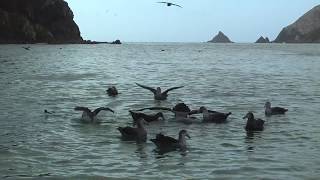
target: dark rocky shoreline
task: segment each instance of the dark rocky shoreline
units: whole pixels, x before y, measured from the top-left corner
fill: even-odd
[[[81,43],[83,40],[80,34],[80,31],[73,19],[74,16],[66,1],[61,0],[0,0],[0,43],[5,44],[20,44],[47,43],[51,44],[72,43]]]

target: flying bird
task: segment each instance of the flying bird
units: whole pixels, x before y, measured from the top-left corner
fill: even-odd
[[[168,6],[176,6],[182,8],[182,6],[180,6],[180,5],[169,2],[156,2],[158,3],[162,3],[167,5]]]

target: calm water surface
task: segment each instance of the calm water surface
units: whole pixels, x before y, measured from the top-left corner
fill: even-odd
[[[24,50],[21,45],[0,45],[0,179],[36,178],[61,179],[115,178],[150,179],[225,179],[319,179],[320,173],[320,45],[250,44],[224,44],[136,43],[117,46],[107,45],[31,45],[31,51]],[[189,126],[174,121],[172,114],[165,112],[166,120],[151,124],[147,128],[149,139],[155,137],[155,133],[164,132],[168,135],[176,137],[179,130],[187,129],[192,137],[188,142],[189,150],[186,154],[175,152],[160,155],[154,152],[155,146],[150,140],[145,144],[138,145],[134,143],[121,141],[117,127],[133,124],[127,110],[155,106],[172,107],[179,102],[184,102],[194,109],[204,105],[214,110],[233,113],[226,124],[201,124],[200,119]],[[102,124],[84,124],[80,122],[81,113],[73,110],[74,106],[87,106],[91,108],[107,106],[115,110],[115,114],[104,112],[99,114]],[[263,132],[248,136],[243,128],[245,121],[241,118],[249,111],[253,111],[257,117],[266,119],[266,126]],[[136,86],[135,82],[150,86],[170,87],[184,85],[183,89],[172,91],[167,101],[155,102],[151,93]],[[287,115],[267,118],[264,115],[264,104],[268,99],[275,105],[287,107],[289,111]],[[104,91],[111,85],[116,85],[121,93],[118,98],[109,98]],[[47,116],[42,113],[44,109],[56,112],[52,115]]]

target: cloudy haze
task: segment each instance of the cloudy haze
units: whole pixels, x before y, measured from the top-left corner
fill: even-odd
[[[232,41],[239,42],[250,42],[255,41],[260,35],[267,36],[272,40],[274,40],[283,27],[292,23],[298,18],[316,5],[320,4],[320,0],[183,0],[171,1],[180,5],[184,8],[174,7],[166,7],[165,5],[157,3],[157,0],[92,0],[88,1],[78,0],[66,0],[73,11],[75,16],[75,20],[79,26],[84,39],[103,41],[111,41],[117,39],[127,42],[201,42],[209,40],[220,30],[224,32]]]

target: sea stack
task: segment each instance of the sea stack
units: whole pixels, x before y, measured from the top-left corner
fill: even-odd
[[[207,42],[214,43],[232,43],[232,41],[230,41],[230,40],[223,32],[219,31],[219,33],[211,40]]]
[[[320,4],[309,11],[292,24],[284,28],[283,29],[277,37],[275,41],[273,42],[280,43],[320,43]]]
[[[270,41],[268,37],[264,38],[262,35],[255,43],[270,43]]]
[[[18,44],[23,43],[81,43],[83,40],[80,35],[80,31],[77,25],[73,20],[74,16],[72,11],[64,0],[0,0],[0,43],[14,43]]]

